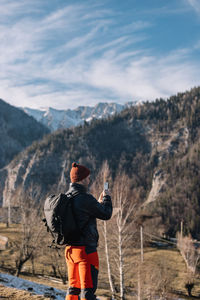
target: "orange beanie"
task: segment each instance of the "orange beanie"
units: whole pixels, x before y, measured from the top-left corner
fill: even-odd
[[[76,162],[72,163],[72,168],[70,172],[70,178],[72,183],[78,182],[82,180],[87,177],[90,173],[90,170],[84,166],[76,163],[74,163]]]

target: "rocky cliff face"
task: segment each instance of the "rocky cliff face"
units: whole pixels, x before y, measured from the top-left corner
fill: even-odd
[[[166,170],[161,169],[160,166],[162,166],[164,162],[172,157],[174,157],[180,154],[186,153],[188,148],[189,131],[188,128],[180,128],[175,130],[169,134],[163,134],[160,136],[152,135],[151,140],[152,150],[157,152],[158,158],[159,163],[157,168],[154,173],[152,180],[152,186],[145,204],[148,204],[155,201],[155,200],[159,199],[160,194],[164,188],[167,188],[167,180],[169,175]]]
[[[23,191],[27,191],[35,201],[39,201],[42,196],[48,191],[50,192],[55,185],[60,175],[61,171],[61,166],[58,161],[62,158],[57,158],[52,155],[46,155],[46,157],[41,158],[39,153],[35,152],[28,152],[28,150],[25,150],[22,155],[19,159],[17,158],[2,170],[0,170],[0,182],[4,183],[0,186],[0,202],[3,206],[7,207],[10,202],[11,206],[19,206],[20,195]]]
[[[33,142],[33,141],[41,139],[41,138],[50,131],[44,126],[31,117],[29,116],[19,109],[12,106],[0,99],[0,159],[0,168],[1,168],[8,164],[14,157],[16,155]]]

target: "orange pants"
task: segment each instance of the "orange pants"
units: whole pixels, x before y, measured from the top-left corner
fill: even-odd
[[[91,248],[84,246],[67,246],[65,250],[65,254],[68,270],[68,274],[69,286],[67,295],[65,300],[79,300],[77,299],[86,300],[92,300],[96,299],[95,293],[97,286],[98,276],[99,262],[98,255],[97,251]]]

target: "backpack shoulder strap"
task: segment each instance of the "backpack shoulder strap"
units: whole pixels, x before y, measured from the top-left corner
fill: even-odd
[[[72,198],[73,198],[78,195],[81,194],[81,193],[77,191],[77,192],[74,193],[68,192],[64,194],[71,199]]]

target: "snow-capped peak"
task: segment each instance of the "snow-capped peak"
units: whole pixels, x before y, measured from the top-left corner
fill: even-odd
[[[80,106],[73,110],[69,109],[65,110],[60,110],[49,107],[45,108],[38,109],[26,108],[28,107],[23,108],[24,112],[30,115],[38,121],[42,123],[46,126],[52,131],[62,128],[68,128],[73,126],[77,126],[84,123],[84,121],[90,121],[95,118],[98,119],[105,118],[116,113],[118,113],[127,107],[131,107],[129,106],[137,104],[133,102],[129,102],[124,105],[119,104],[115,103],[111,103],[101,102],[94,106],[95,107],[89,106]]]

